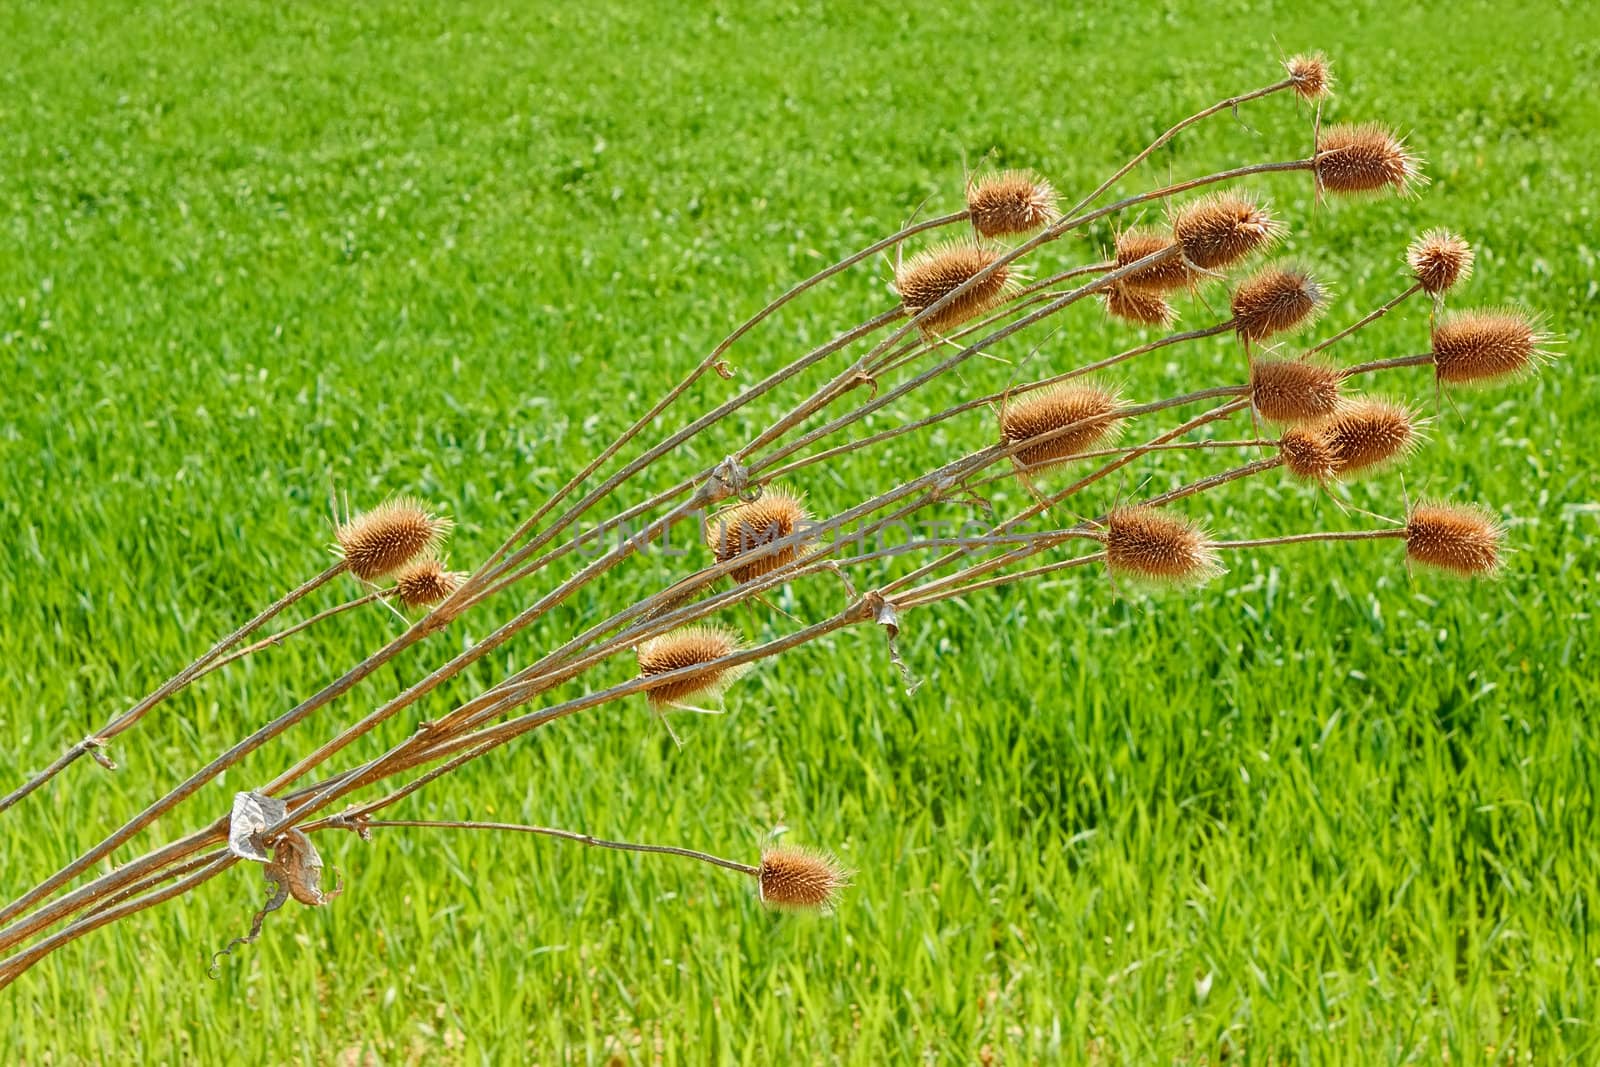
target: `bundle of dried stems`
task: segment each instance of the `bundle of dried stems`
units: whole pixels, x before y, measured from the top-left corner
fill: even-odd
[[[437,553],[451,525],[415,500],[396,498],[337,526],[337,562],[288,593],[1,800],[3,813],[87,754],[110,768],[104,747],[202,676],[377,600],[427,613],[345,673],[229,747],[77,858],[0,909],[0,987],[85,933],[180,895],[242,862],[259,862],[278,889],[264,912],[288,899],[325,904],[313,833],[428,826],[538,833],[599,846],[696,858],[750,877],[762,901],[776,908],[829,909],[849,877],[827,854],[771,847],[752,865],[677,847],[610,842],[570,831],[489,823],[375,819],[376,814],[525,734],[583,710],[635,698],[658,711],[713,699],[750,665],[849,626],[881,627],[893,662],[910,677],[893,641],[910,610],[1076,567],[1103,565],[1116,580],[1192,586],[1217,574],[1228,554],[1300,542],[1396,539],[1410,563],[1462,575],[1491,575],[1501,563],[1501,527],[1488,512],[1441,502],[1417,504],[1375,528],[1222,540],[1168,506],[1282,467],[1316,491],[1403,460],[1417,444],[1420,418],[1408,404],[1350,393],[1358,381],[1415,366],[1432,366],[1436,390],[1514,377],[1538,366],[1551,341],[1535,317],[1512,308],[1439,313],[1439,304],[1470,274],[1474,254],[1460,237],[1435,229],[1404,252],[1413,283],[1366,315],[1299,351],[1268,351],[1311,325],[1327,306],[1329,288],[1303,264],[1269,264],[1230,284],[1227,275],[1268,251],[1287,231],[1264,201],[1229,184],[1265,172],[1308,172],[1318,198],[1413,193],[1423,181],[1419,160],[1384,125],[1320,125],[1333,79],[1319,54],[1292,58],[1281,81],[1219,102],[1179,122],[1068,209],[1042,177],[1014,170],[969,180],[964,210],[909,225],[794,286],[733,330],[695,368],[526,518],[471,573],[448,572]],[[1086,300],[1140,326],[1167,328],[1176,295],[1227,286],[1227,316],[1207,326],[1160,337],[853,438],[845,432]],[[457,707],[438,710],[377,757],[330,769],[336,756],[612,572],[716,506],[734,501],[707,523],[702,568],[685,565],[654,593],[598,621]],[[1192,124],[1271,94],[1294,94],[1313,108],[1313,156],[1241,165],[1092,206],[1150,155]],[[729,348],[781,308],[822,283],[894,249],[898,301],[739,391],[727,388]],[[990,442],[817,521],[802,503],[818,467],[974,412]],[[1241,379],[1148,399],[1129,398],[1094,374],[1161,349],[1232,332],[1244,349]],[[491,634],[356,719],[331,710],[383,665],[468,614],[503,609]],[[1254,451],[1257,457],[1063,527],[1048,522],[1088,488],[1180,450],[1199,455]],[[232,813],[201,812],[197,829],[73,887],[161,818],[170,826],[217,776],[270,744],[287,752],[281,774],[238,798]],[[624,506],[623,494],[739,411],[795,391],[755,437],[737,443],[721,462]],[[1432,298],[1428,351],[1406,357],[1342,366],[1329,350],[1420,292]],[[1046,246],[1147,205],[1168,205],[1164,227],[1122,229],[1108,261],[1044,270]],[[369,591],[248,644],[267,623],[346,571]],[[766,608],[765,596],[784,584],[810,582],[845,600],[840,609],[808,623]],[[702,381],[727,398],[619,465],[613,463]],[[881,534],[943,505],[967,509],[962,533],[885,546]],[[748,645],[725,622],[740,603],[768,614],[780,636]],[[996,518],[977,490],[1006,478],[1019,481],[1034,503]],[[1236,416],[1281,429],[1235,441],[1195,436],[1195,431]],[[865,350],[805,390],[801,376],[859,345]],[[903,258],[900,246],[933,230],[968,230]],[[612,677],[555,700],[556,688],[603,676]],[[605,548],[616,531],[640,531]],[[852,575],[878,583],[858,592]]]

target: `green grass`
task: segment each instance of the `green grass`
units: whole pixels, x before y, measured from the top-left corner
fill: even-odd
[[[1421,200],[1314,208],[1301,175],[1255,180],[1296,229],[1289,248],[1329,274],[1339,324],[1398,290],[1409,236],[1448,223],[1481,247],[1478,275],[1457,303],[1526,302],[1566,337],[1563,360],[1536,379],[1459,398],[1416,461],[1354,490],[1358,505],[1395,514],[1405,491],[1485,501],[1503,510],[1517,549],[1503,580],[1474,586],[1407,574],[1390,543],[1301,547],[1231,559],[1229,575],[1190,595],[1124,596],[1088,572],[906,616],[903,650],[924,685],[907,698],[876,635],[852,630],[768,664],[730,695],[726,717],[681,722],[681,752],[635,702],[569,719],[420,794],[400,815],[517,819],[751,857],[768,829],[838,849],[858,883],[834,919],[773,917],[727,872],[522,837],[404,832],[323,844],[348,886],[330,909],[283,911],[211,981],[204,959],[247,925],[263,886],[247,871],[77,943],[0,995],[0,1062],[49,1062],[707,1062],[711,1061],[1184,1063],[1593,1062],[1600,1054],[1595,584],[1599,568],[1593,363],[1599,46],[1579,5],[1354,3],[1327,10],[966,4],[941,7],[432,4],[73,3],[0,11],[0,216],[0,693],[3,785],[39,766],[277,592],[324,565],[329,477],[358,504],[413,490],[457,516],[456,561],[468,564],[749,312],[796,279],[894,229],[920,201],[945,211],[958,200],[963,157],[1040,167],[1068,192],[1087,189],[1177,116],[1273,79],[1278,49],[1328,48],[1342,78],[1334,118],[1387,117],[1409,131],[1435,182]],[[0,822],[0,884],[9,898],[396,630],[375,610],[197,686],[118,742],[116,775],[85,764]],[[1275,97],[1181,137],[1128,184],[1307,151],[1307,114]],[[810,298],[735,350],[742,382],[886,305],[886,267],[874,263]],[[1193,507],[1229,537],[1361,524],[1314,494],[1272,479]],[[819,512],[985,441],[989,425],[972,419],[807,482]],[[661,560],[634,569],[476,669],[381,740],[534,657],[562,633],[660,582]],[[1227,338],[1128,371],[1129,394],[1237,379],[1241,357]],[[352,718],[488,628],[476,615],[333,710]],[[1035,366],[1068,365],[1130,336],[1084,309],[1044,346]],[[162,840],[215,815],[286,762],[274,749],[221,779]],[[1340,355],[1370,359],[1420,350],[1426,308],[1408,305]],[[721,457],[772,417],[760,404],[663,470],[665,480]],[[804,618],[837,608],[837,591],[818,588],[779,601]],[[1417,374],[1389,383],[1432,408],[1431,386]],[[1096,254],[1105,229],[1036,268]],[[754,638],[787,623],[752,612],[734,619]],[[685,401],[699,411],[733,387],[714,380]],[[326,715],[292,736],[299,751],[331,725]],[[1193,458],[1164,465],[1159,484],[1201,469]],[[988,389],[1010,370],[991,363],[970,372]],[[954,380],[919,402],[926,411],[962,390]]]

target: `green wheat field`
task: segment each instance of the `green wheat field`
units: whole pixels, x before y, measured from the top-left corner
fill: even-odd
[[[395,816],[527,822],[753,859],[768,838],[831,848],[856,875],[836,915],[768,913],[741,876],[668,857],[619,854],[533,837],[416,830],[318,838],[347,889],[327,909],[286,908],[208,979],[207,963],[266,897],[258,869],[235,868],[196,893],[87,936],[0,991],[0,1063],[1592,1064],[1600,1061],[1600,630],[1592,617],[1600,559],[1596,376],[1600,44],[1581,3],[938,5],[427,2],[18,2],[0,11],[0,787],[8,789],[329,559],[333,491],[356,507],[414,492],[457,519],[451,560],[468,567],[747,316],[793,282],[897,229],[913,213],[958,210],[966,166],[1034,166],[1073,201],[1174,121],[1224,97],[1274,82],[1288,52],[1325,49],[1339,79],[1329,120],[1385,119],[1407,133],[1433,181],[1419,198],[1316,205],[1304,173],[1246,179],[1292,227],[1286,248],[1335,287],[1325,334],[1405,287],[1404,245],[1425,228],[1451,226],[1478,247],[1477,272],[1451,304],[1535,307],[1564,344],[1537,377],[1438,399],[1426,370],[1398,371],[1383,384],[1433,417],[1416,457],[1343,493],[1349,508],[1280,476],[1238,484],[1179,509],[1227,538],[1367,527],[1421,496],[1483,502],[1504,518],[1513,550],[1500,579],[1472,584],[1408,571],[1397,543],[1307,544],[1228,556],[1228,573],[1199,589],[1150,595],[1084,569],[906,614],[900,649],[922,686],[908,696],[877,631],[853,628],[765,663],[728,693],[724,716],[674,716],[681,750],[638,698],[561,721],[418,793]],[[0,820],[0,897],[15,897],[246,734],[399,632],[401,622],[376,605],[198,683],[116,742],[114,774],[84,761]],[[230,801],[532,600],[520,589],[404,657],[138,839],[147,848],[227,813]],[[895,301],[880,258],[787,309],[732,350],[737,377],[700,382],[650,439]],[[622,570],[343,757],[368,756],[703,557],[652,557]],[[1310,112],[1283,93],[1208,120],[1124,180],[1123,191],[1311,149]],[[1151,337],[1086,305],[865,424],[872,431],[1002,386],[1034,344],[1041,375]],[[809,475],[801,487],[824,515],[993,439],[983,411]],[[1132,397],[1241,381],[1245,356],[1226,335],[1133,362],[1114,379]],[[623,502],[713,464],[767,425],[779,407],[757,403],[672,457]],[[842,591],[818,582],[727,618],[752,641],[839,609]],[[1426,350],[1429,307],[1415,299],[1336,351],[1351,363]],[[1104,255],[1108,223],[1041,251],[1036,276]],[[1215,454],[1176,453],[1151,475],[1160,488],[1229,462]],[[1184,326],[1214,322],[1221,293],[1181,301]],[[1133,477],[1086,495],[1093,510],[1148,487]],[[357,592],[344,578],[308,602],[325,608]],[[992,487],[997,509],[1028,502],[1015,484]]]

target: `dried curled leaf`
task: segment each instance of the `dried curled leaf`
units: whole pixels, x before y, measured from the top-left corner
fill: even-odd
[[[286,804],[283,800],[252,791],[235,793],[230,819],[228,842],[229,851],[238,858],[265,864],[271,860],[260,833],[286,816]]]

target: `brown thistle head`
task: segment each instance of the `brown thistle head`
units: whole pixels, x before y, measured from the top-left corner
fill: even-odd
[[[1528,372],[1539,362],[1551,356],[1545,347],[1553,338],[1541,329],[1536,319],[1522,310],[1505,308],[1460,311],[1444,315],[1434,327],[1431,346],[1437,381],[1444,384],[1488,383]]]
[[[1230,303],[1235,331],[1242,340],[1260,341],[1275,335],[1304,327],[1312,323],[1328,301],[1328,290],[1305,269],[1297,266],[1274,266],[1261,271],[1237,286]]]
[[[1061,431],[1046,440],[1018,449],[1013,459],[1021,467],[1042,468],[1054,465],[1105,442],[1120,429],[1115,414],[1121,405],[1120,398],[1109,390],[1094,386],[1057,385],[1026,394],[1005,404],[1001,412],[1001,433],[1004,443],[1011,445]]]
[[[734,633],[720,626],[704,624],[685,627],[641,643],[636,650],[641,677],[648,677],[707,663],[732,655],[743,646]],[[687,699],[718,695],[744,672],[744,665],[718,668],[649,686],[646,691],[650,704],[654,707],[681,702]]]
[[[1413,449],[1417,441],[1416,415],[1406,405],[1379,398],[1367,397],[1341,403],[1333,418],[1321,431],[1333,454],[1335,473],[1340,476],[1353,475],[1402,458]]]
[[[758,872],[758,889],[760,901],[768,907],[778,910],[828,913],[836,905],[843,890],[849,886],[850,873],[828,854],[808,849],[793,847],[770,847],[763,852]]]
[[[903,263],[896,274],[894,285],[907,314],[914,315],[929,307],[1000,259],[1000,253],[968,241],[953,241],[925,250]],[[1014,285],[1010,266],[1002,266],[918,325],[926,337],[941,334],[998,306]]]
[[[1108,565],[1113,575],[1146,582],[1165,584],[1189,584],[1203,582],[1221,571],[1217,555],[1201,529],[1182,519],[1148,507],[1127,507],[1111,512],[1103,537]]]
[[[1165,260],[1143,268],[1123,277],[1120,284],[1124,288],[1152,294],[1161,294],[1195,284],[1201,278],[1182,255],[1175,255]],[[1129,229],[1116,236],[1114,268],[1121,269],[1147,257],[1170,248],[1175,243],[1169,236],[1145,230]]]
[[[809,518],[801,496],[778,487],[767,487],[758,498],[727,508],[707,521],[707,540],[719,564],[754,554],[759,550],[802,531]],[[736,582],[743,583],[768,573],[795,560],[801,550],[798,543],[785,546],[735,568],[730,573]]]
[[[967,204],[970,220],[977,233],[983,238],[1030,234],[1060,219],[1056,192],[1049,182],[1028,171],[1007,170],[1000,173],[990,175],[968,185]]]
[[[1324,422],[1335,413],[1339,401],[1341,376],[1337,370],[1318,362],[1295,360],[1260,359],[1252,361],[1250,369],[1250,398],[1257,413],[1270,421],[1294,424],[1313,425]]]
[[[438,548],[453,524],[449,519],[433,515],[420,502],[408,497],[395,497],[339,525],[335,532],[338,550],[350,572],[361,579],[370,582],[394,572],[407,563]]]
[[[1322,52],[1294,55],[1284,63],[1294,93],[1308,101],[1319,101],[1332,95],[1333,80],[1329,62]]]
[[[1319,186],[1331,193],[1345,195],[1394,191],[1405,195],[1427,181],[1421,172],[1422,163],[1388,127],[1378,123],[1333,125],[1324,129],[1319,138],[1314,165]]]
[[[1232,266],[1254,253],[1270,247],[1283,234],[1283,228],[1257,200],[1246,194],[1224,191],[1207,195],[1178,211],[1172,220],[1173,236],[1183,246],[1184,255],[1193,266],[1206,270],[1215,270]]]
[[[1337,469],[1335,453],[1322,429],[1318,427],[1294,427],[1287,431],[1279,440],[1279,449],[1285,466],[1293,476],[1301,480],[1322,483],[1335,476]]]
[[[1423,290],[1433,296],[1439,296],[1471,275],[1475,253],[1465,240],[1445,229],[1438,228],[1426,232],[1407,248],[1407,262]]]
[[[459,588],[465,575],[459,572],[448,571],[437,557],[425,556],[402,567],[394,576],[396,592],[402,604],[408,608],[426,607],[442,602]]]
[[[1128,288],[1120,284],[1114,284],[1104,291],[1106,311],[1113,318],[1137,324],[1164,328],[1172,324],[1178,317],[1177,309],[1157,293]]]
[[[1503,527],[1493,515],[1481,508],[1442,504],[1422,503],[1412,507],[1404,529],[1407,557],[1412,563],[1466,577],[1491,575],[1500,567]]]

